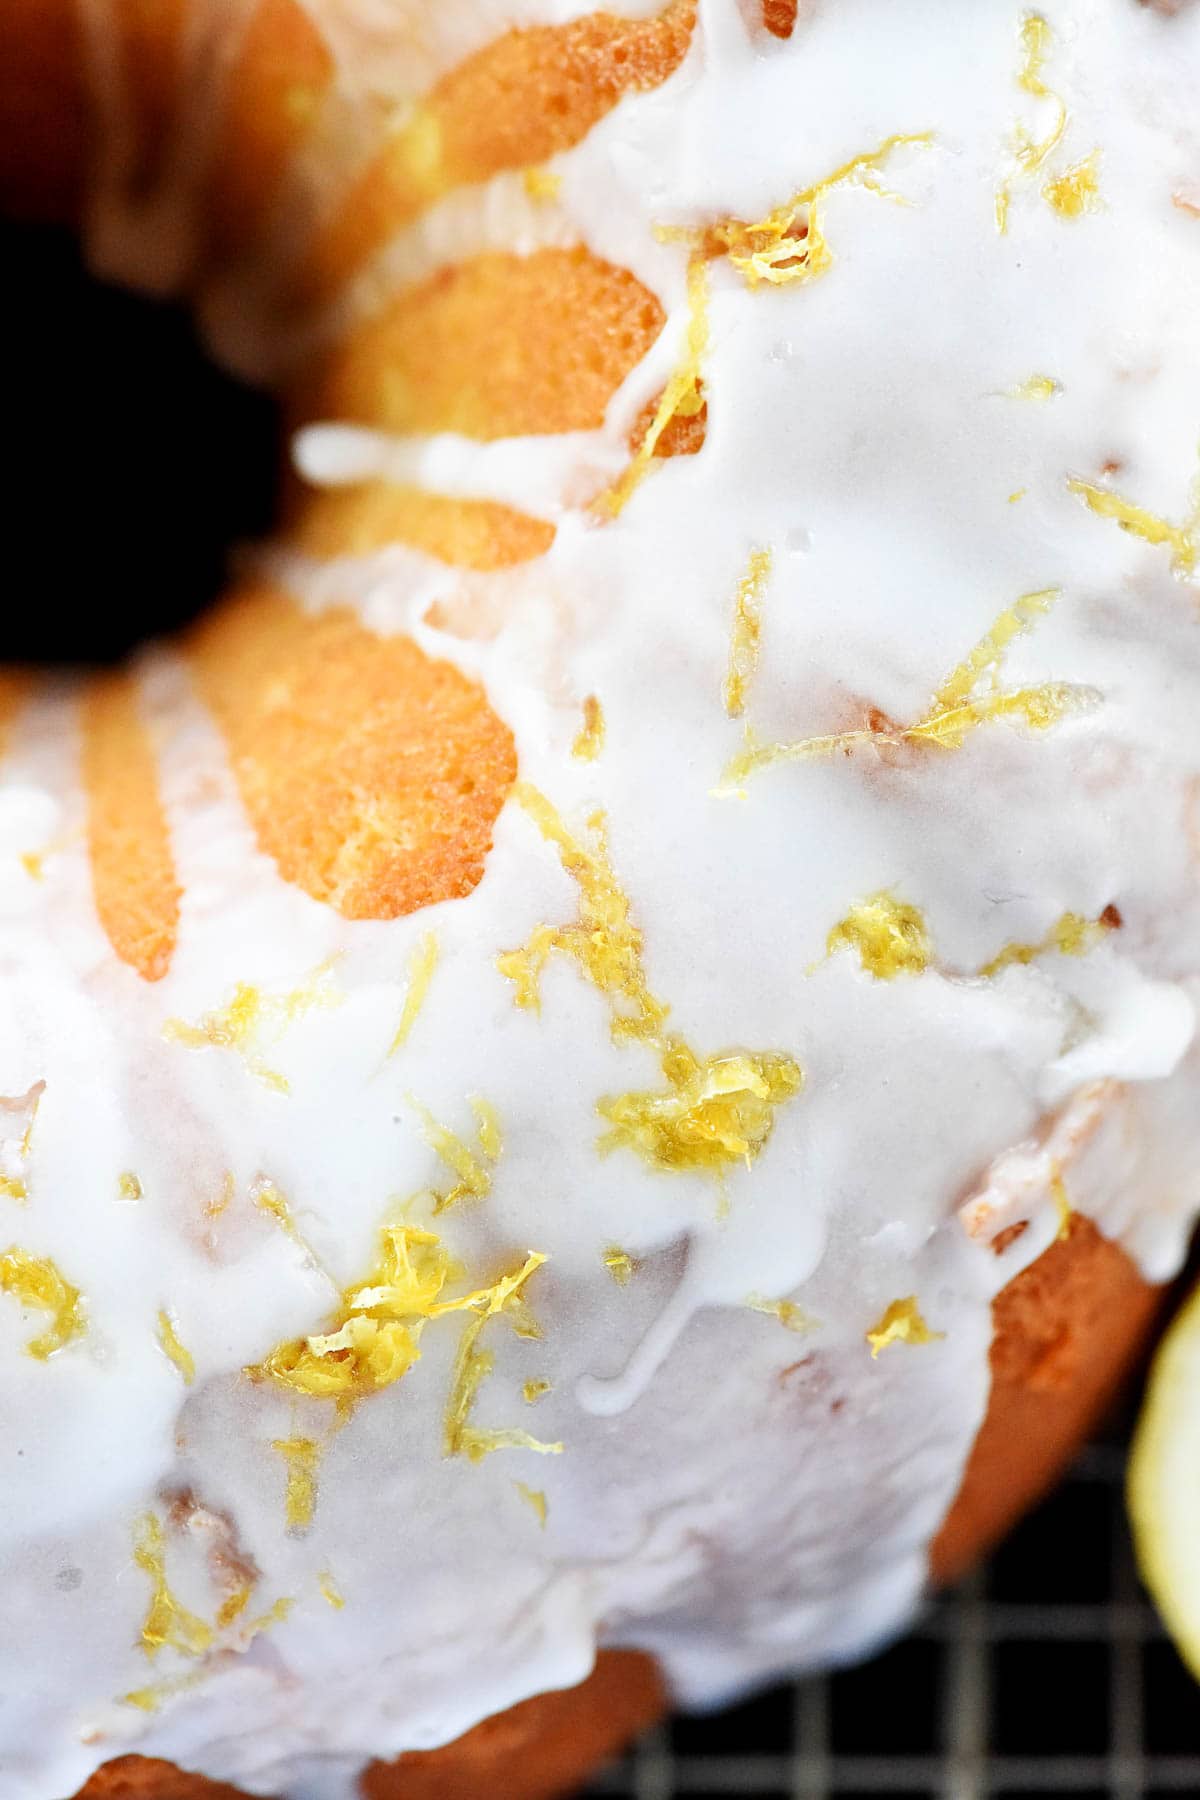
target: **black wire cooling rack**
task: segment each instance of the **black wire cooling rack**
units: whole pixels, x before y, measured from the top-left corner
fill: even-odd
[[[865,1800],[868,1796],[911,1796],[921,1800],[990,1800],[990,1796],[1077,1796],[1081,1800],[1155,1800],[1158,1795],[1200,1794],[1200,1693],[1171,1647],[1136,1577],[1122,1499],[1125,1448],[1119,1439],[1087,1449],[1060,1490],[1017,1530],[987,1568],[934,1605],[911,1636],[864,1667],[770,1691],[716,1717],[679,1719],[647,1738],[587,1790],[587,1800],[720,1800],[733,1795],[775,1800]]]

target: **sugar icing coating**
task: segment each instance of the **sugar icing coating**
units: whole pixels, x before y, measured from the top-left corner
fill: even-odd
[[[524,510],[556,527],[537,560],[481,574],[399,547],[328,562],[282,541],[259,560],[312,613],[341,605],[478,680],[515,742],[517,777],[474,890],[395,918],[349,917],[288,879],[260,843],[216,718],[177,648],[146,650],[131,686],[179,892],[168,967],[152,982],[115,954],[93,894],[77,688],[42,689],[9,719],[0,774],[0,1367],[3,1371],[4,1800],[72,1792],[102,1760],[135,1748],[265,1794],[345,1791],[367,1757],[440,1744],[521,1697],[582,1678],[599,1642],[652,1649],[684,1701],[861,1652],[909,1619],[986,1403],[991,1297],[1056,1237],[1065,1206],[1089,1214],[1158,1280],[1178,1268],[1194,1217],[1200,933],[1200,631],[1195,496],[1200,385],[1192,298],[1200,275],[1200,10],[1171,15],[1124,0],[1047,0],[1040,26],[1006,3],[823,0],[777,41],[732,0],[703,0],[688,56],[658,89],[628,95],[530,182],[511,169],[435,199],[321,308],[281,324],[275,259],[320,208],[317,150],[291,176],[259,255],[201,295],[218,352],[246,366],[285,365],[371,316],[395,288],[483,251],[583,245],[658,296],[666,322],[593,428],[487,442],[310,419],[296,461],[320,485],[382,478]],[[576,4],[310,4],[339,68],[317,137],[328,193],[360,164],[353,96],[413,97],[508,25],[567,22]],[[113,151],[93,199],[96,258],[154,286],[175,281],[194,223],[186,181],[128,205]],[[633,464],[629,433],[665,392],[706,420],[702,452]],[[198,100],[171,169],[212,124],[207,14],[193,25]],[[120,86],[100,54],[92,72],[119,143]]]

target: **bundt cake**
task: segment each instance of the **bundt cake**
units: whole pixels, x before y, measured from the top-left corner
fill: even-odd
[[[278,527],[194,630],[83,677],[13,669],[0,682],[0,1301],[1,1800],[364,1793],[371,1800],[558,1795],[669,1702],[706,1705],[781,1673],[858,1656],[905,1626],[930,1581],[951,1579],[1053,1478],[1139,1351],[1195,1220],[1200,972],[1200,368],[1193,315],[1200,264],[1200,8],[1110,1],[943,0],[481,0],[0,0],[0,209],[75,226],[97,276],[188,301],[216,359],[277,393],[292,452]]]

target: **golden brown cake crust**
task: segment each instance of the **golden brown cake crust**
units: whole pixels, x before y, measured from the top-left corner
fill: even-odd
[[[995,1335],[991,1352],[992,1387],[988,1410],[972,1450],[958,1495],[930,1551],[934,1581],[951,1582],[995,1543],[1024,1510],[1047,1491],[1099,1419],[1145,1344],[1162,1307],[1165,1290],[1145,1282],[1128,1256],[1080,1215],[1073,1215],[1068,1236],[1056,1242],[999,1294],[993,1308]]]
[[[517,1800],[548,1800],[570,1792],[596,1767],[663,1714],[668,1697],[651,1658],[628,1651],[601,1651],[592,1674],[576,1688],[539,1695],[479,1724],[454,1743],[435,1751],[414,1753],[372,1767],[362,1781],[366,1800]],[[80,1792],[76,1800],[243,1800],[240,1791],[184,1772],[159,1759],[125,1756],[103,1765]]]
[[[1163,1303],[1164,1290],[1147,1284],[1124,1252],[1077,1214],[1067,1235],[1006,1286],[995,1302],[991,1398],[958,1495],[930,1551],[934,1581],[951,1582],[992,1545],[1026,1508],[1048,1489],[1095,1423],[1144,1346]],[[485,1721],[451,1745],[373,1766],[363,1782],[367,1800],[546,1800],[570,1793],[592,1769],[661,1716],[668,1702],[653,1661],[632,1652],[601,1652],[592,1675],[577,1687],[536,1697]],[[131,1756],[104,1765],[89,1781],[78,1800],[233,1800],[236,1790],[179,1771],[167,1762]]]

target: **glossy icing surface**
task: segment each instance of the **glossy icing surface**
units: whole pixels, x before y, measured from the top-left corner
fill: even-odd
[[[336,297],[281,325],[284,253],[329,201],[301,155],[256,252],[199,296],[219,351],[248,365],[301,363],[451,260],[581,245],[657,294],[667,319],[592,427],[492,439],[312,418],[295,443],[300,468],[330,487],[376,478],[522,509],[556,526],[544,555],[491,573],[453,568],[404,546],[319,562],[282,540],[258,564],[313,614],[341,606],[477,679],[515,742],[517,776],[474,890],[395,918],[345,918],[267,854],[229,733],[181,650],[148,649],[134,683],[179,891],[171,954],[152,982],[118,956],[96,900],[76,689],[41,690],[11,715],[0,773],[0,1244],[5,1634],[0,1795],[70,1793],[101,1760],[135,1747],[267,1794],[343,1787],[366,1758],[441,1743],[522,1696],[581,1678],[599,1641],[653,1649],[685,1700],[862,1650],[909,1617],[986,1401],[991,1297],[1079,1208],[1162,1279],[1179,1265],[1195,1212],[1200,903],[1200,526],[1197,521],[1200,11],[1168,16],[1126,0],[1053,0],[1040,24],[1004,3],[818,0],[779,43],[730,0],[703,0],[688,56],[660,87],[626,96],[531,183],[516,169],[446,192],[377,249]],[[575,6],[311,4],[339,70],[315,133],[329,194],[363,159],[341,115],[419,93],[507,26],[569,22]],[[176,175],[144,204],[160,236],[133,230],[112,163],[94,201],[99,257],[165,283],[191,226]],[[638,465],[629,434],[664,389],[688,406],[707,403],[703,450]],[[219,11],[192,24],[199,116],[221,82],[201,51]],[[100,57],[93,75],[118,123],[122,98]]]

